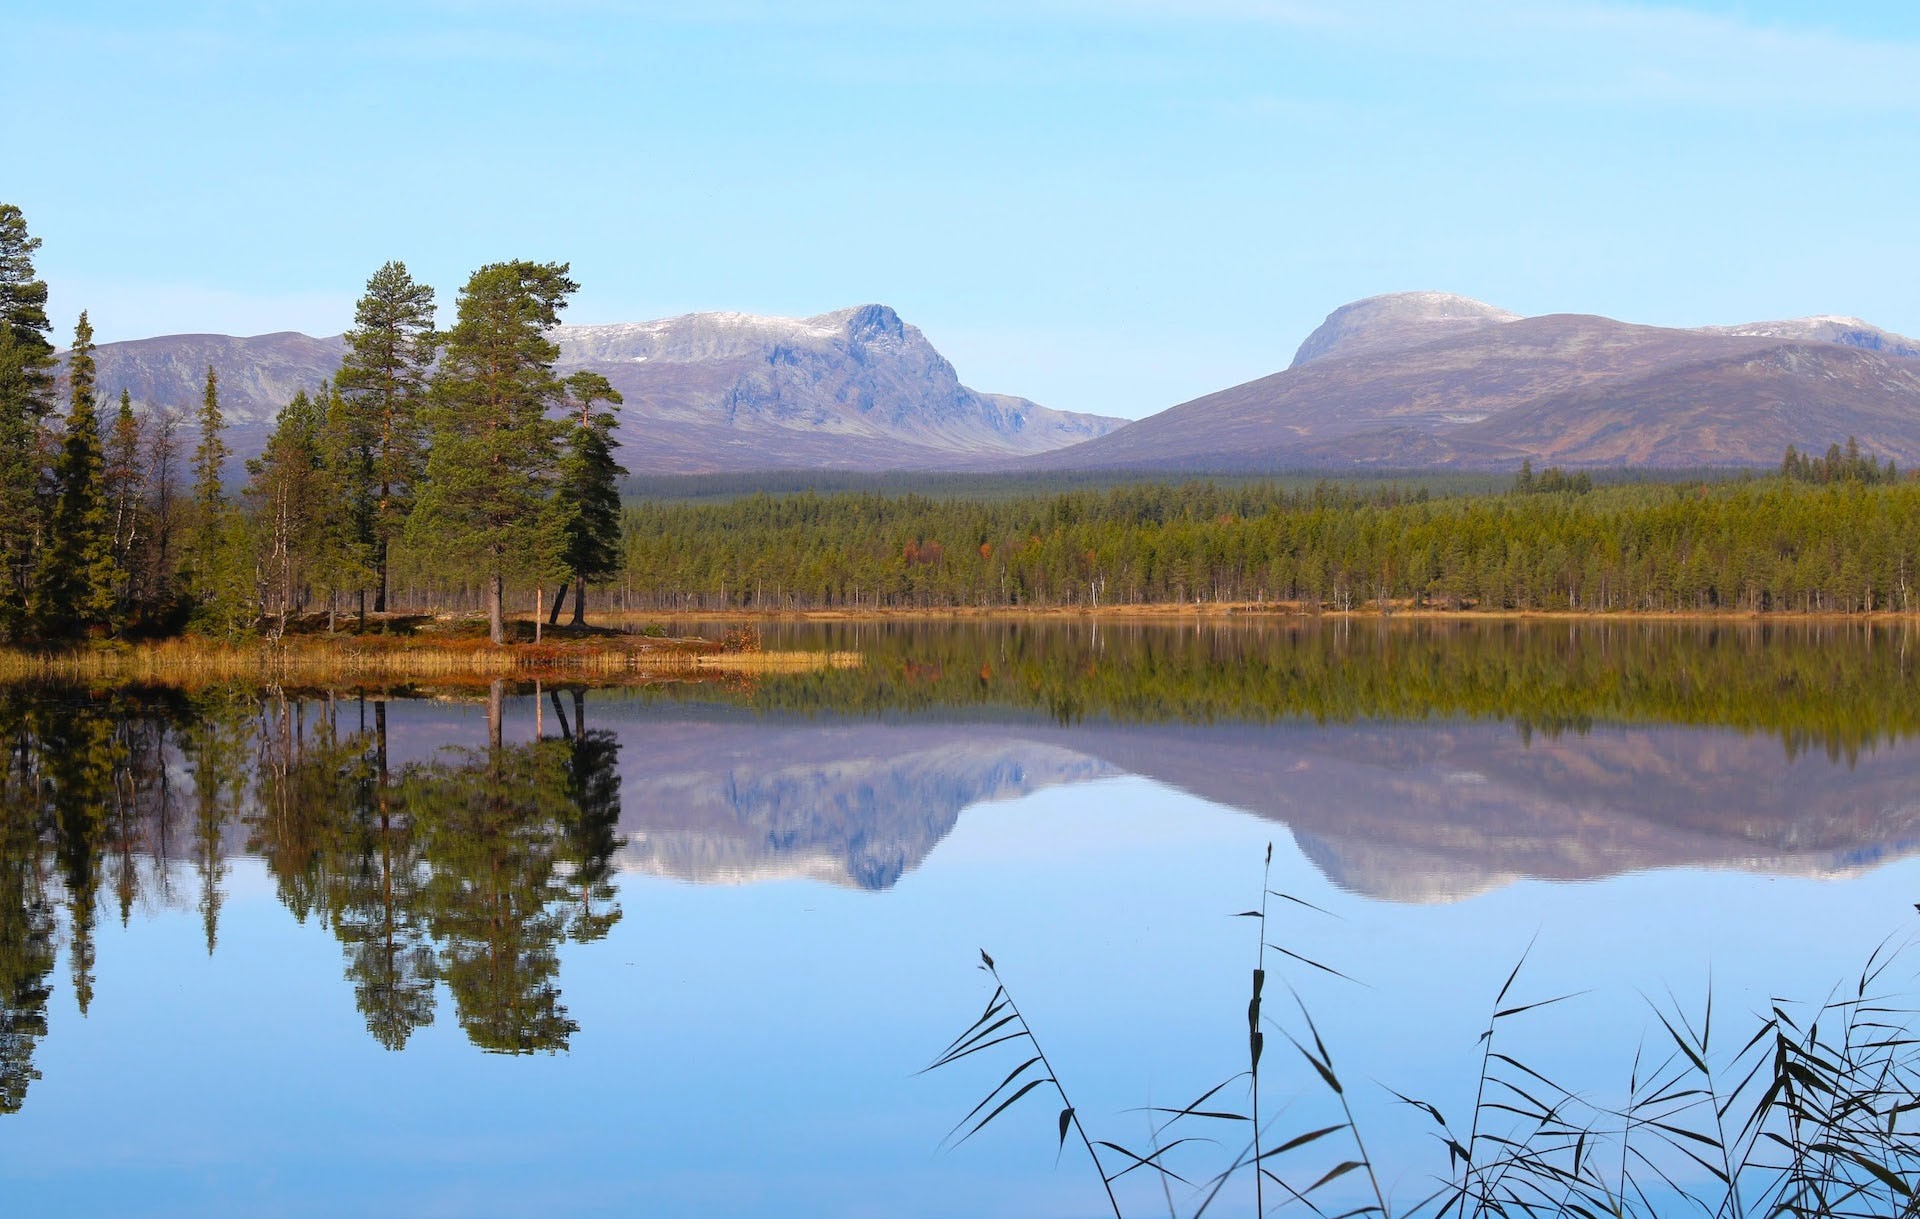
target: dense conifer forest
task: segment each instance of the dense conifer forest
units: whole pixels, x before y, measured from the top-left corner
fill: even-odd
[[[220,638],[377,624],[386,614],[484,611],[496,644],[513,609],[557,623],[569,596],[579,626],[591,586],[607,607],[633,612],[1087,607],[1222,602],[1321,611],[1563,611],[1601,613],[1861,613],[1911,610],[1920,530],[1920,486],[1848,440],[1817,458],[1789,450],[1777,472],[1716,472],[1664,482],[1524,466],[1509,483],[1478,475],[1320,482],[1296,474],[1219,482],[1126,482],[1085,474],[1048,487],[1028,477],[775,476],[776,494],[752,491],[754,479],[650,480],[622,505],[614,428],[620,395],[597,373],[558,377],[550,332],[577,287],[563,263],[501,262],[479,268],[457,296],[452,327],[436,330],[435,292],[394,261],[376,270],[358,304],[339,375],[286,403],[263,450],[236,480],[214,369],[195,408],[158,403],[137,414],[125,388],[98,385],[90,318],[79,316],[61,377],[27,223],[19,208],[0,204],[0,569],[0,644],[195,633]]]
[[[1910,610],[1920,538],[1920,483],[1882,479],[1811,482],[1771,474],[1732,481],[1587,487],[1584,475],[1526,472],[1503,494],[1437,496],[1423,490],[1153,484],[988,501],[866,494],[756,496],[719,504],[639,504],[627,510],[622,593],[636,609],[1072,606],[1202,602],[1283,603],[1310,610],[1858,613]]]

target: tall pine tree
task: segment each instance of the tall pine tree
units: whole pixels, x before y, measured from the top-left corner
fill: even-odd
[[[457,316],[432,388],[432,442],[424,488],[408,526],[408,537],[429,557],[444,563],[474,565],[485,582],[491,640],[504,643],[503,591],[508,578],[542,579],[557,572],[565,538],[564,520],[552,495],[560,464],[560,438],[566,424],[547,418],[547,407],[561,399],[562,389],[551,368],[559,350],[547,336],[577,285],[567,276],[568,265],[517,261],[488,265],[475,272],[459,296]]]
[[[146,539],[146,516],[143,490],[142,429],[133,409],[129,392],[122,388],[114,424],[105,441],[103,480],[106,505],[111,521],[112,553],[117,575],[117,617],[123,625],[130,620],[140,595],[136,582],[137,556]]]
[[[347,349],[335,385],[350,409],[352,443],[363,450],[366,458],[359,472],[366,486],[346,489],[373,503],[368,538],[374,575],[375,611],[388,609],[390,547],[403,530],[424,472],[426,456],[422,416],[439,337],[435,331],[435,290],[412,279],[404,263],[390,260],[371,277],[356,308],[355,325],[344,336]]]
[[[51,327],[46,313],[47,285],[36,276],[32,257],[42,243],[29,235],[23,212],[15,205],[0,203],[0,520],[6,523],[0,531],[0,640],[21,637],[30,626],[30,608],[44,530],[42,493],[46,451],[44,421],[52,411],[54,352],[48,337]]]
[[[115,608],[119,581],[113,555],[113,537],[104,488],[102,443],[95,404],[96,370],[92,329],[85,311],[79,317],[68,362],[70,408],[55,471],[55,497],[46,544],[42,549],[36,603],[39,631],[46,637],[71,635],[108,624]]]
[[[324,384],[314,401],[317,423],[316,445],[320,484],[326,491],[317,530],[313,579],[327,600],[329,632],[333,630],[340,596],[359,590],[360,629],[366,629],[366,588],[377,578],[372,565],[375,536],[376,489],[371,472],[371,454],[365,441],[364,416],[349,404],[336,388]]]
[[[564,380],[566,392],[578,411],[568,438],[557,496],[567,526],[563,562],[571,576],[574,598],[571,625],[584,627],[584,600],[587,583],[605,580],[619,570],[621,555],[621,506],[617,481],[627,473],[614,459],[612,449],[619,447],[611,432],[617,420],[613,412],[594,412],[595,403],[623,404],[623,398],[601,374],[581,369]],[[556,621],[568,588],[564,581],[553,603],[548,622]]]
[[[318,441],[320,421],[314,404],[303,390],[281,412],[261,455],[247,463],[251,478],[246,492],[254,510],[256,551],[267,612],[278,619],[278,632],[284,635],[289,617],[297,613],[305,600],[310,572],[319,548],[325,498],[338,498],[321,485]]]
[[[193,457],[193,498],[187,542],[186,573],[193,600],[193,622],[200,629],[231,636],[249,630],[254,617],[250,603],[257,586],[252,576],[243,524],[225,494],[223,483],[224,468],[231,451],[223,436],[224,420],[218,397],[218,377],[213,366],[209,364],[199,419],[200,440]]]

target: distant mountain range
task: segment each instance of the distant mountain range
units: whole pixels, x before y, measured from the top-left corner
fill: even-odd
[[[1375,468],[1514,468],[1524,459],[1573,466],[1775,465],[1788,444],[1820,451],[1851,434],[1870,452],[1909,465],[1920,462],[1920,343],[1851,318],[1823,317],[1700,329],[1663,329],[1583,315],[1523,317],[1468,298],[1439,293],[1403,293],[1360,300],[1335,310],[1304,342],[1287,370],[1181,404],[1109,435],[1029,460],[1033,468],[1231,470]]]
[[[970,390],[922,333],[885,305],[866,305],[799,320],[713,312],[642,323],[559,327],[560,370],[597,369],[623,392],[620,460],[637,475],[786,469],[1238,472],[1287,469],[1512,469],[1522,461],[1585,467],[1774,465],[1789,444],[1816,451],[1852,435],[1871,454],[1920,466],[1920,343],[1851,318],[1822,317],[1694,329],[1652,328],[1589,315],[1520,316],[1468,298],[1440,293],[1403,293],[1365,299],[1338,308],[1303,342],[1288,369],[1184,403],[1137,422],[1050,410],[1025,399]],[[101,346],[100,385],[111,396],[125,386],[140,405],[193,409],[212,363],[241,454],[257,450],[279,406],[338,370],[342,340],[283,333],[246,338],[185,334]]]
[[[561,374],[584,368],[602,372],[627,399],[620,415],[621,462],[634,474],[738,471],[777,468],[862,469],[942,469],[985,460],[1017,458],[1104,435],[1122,420],[1051,410],[1021,398],[977,392],[961,384],[953,367],[920,332],[884,305],[868,305],[797,320],[732,313],[696,314],[644,323],[558,327]],[[277,411],[300,390],[312,390],[339,369],[343,340],[284,332],[243,338],[218,335],[179,335],[101,345],[97,352],[101,390],[115,397],[124,386],[141,408],[172,407],[189,414],[201,400],[206,368],[215,367],[234,445],[243,455],[259,449]]]

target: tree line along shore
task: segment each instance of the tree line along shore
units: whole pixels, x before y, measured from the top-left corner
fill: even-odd
[[[1714,478],[1598,485],[1587,473],[1526,468],[1505,489],[1450,491],[1420,484],[1160,481],[989,496],[804,491],[703,502],[620,498],[614,387],[592,371],[559,377],[549,333],[576,287],[564,263],[500,262],[478,269],[458,294],[452,328],[436,330],[435,291],[390,261],[367,281],[336,377],[288,401],[238,490],[231,487],[219,381],[210,367],[196,414],[103,403],[87,314],[78,318],[62,384],[24,216],[0,203],[0,543],[0,646],[44,650],[87,640],[151,641],[191,636],[210,646],[424,624],[423,648],[500,646],[517,636],[512,609],[528,615],[535,640],[572,597],[572,626],[584,627],[588,595],[627,623],[661,615],[1094,612],[1112,615],[1260,610],[1312,614],[1874,615],[1911,613],[1920,545],[1920,485],[1846,441],[1815,457],[1789,450],[1777,470]],[[484,613],[484,639],[445,623]]]

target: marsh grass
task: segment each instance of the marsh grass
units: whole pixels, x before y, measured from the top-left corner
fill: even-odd
[[[985,1012],[925,1070],[946,1069],[976,1055],[1017,1051],[1023,1059],[950,1133],[948,1143],[964,1142],[1042,1088],[1059,1097],[1059,1145],[1073,1132],[1089,1154],[1115,1219],[1125,1219],[1114,1182],[1137,1171],[1159,1176],[1166,1212],[1175,1219],[1218,1212],[1229,1198],[1251,1202],[1256,1216],[1294,1212],[1332,1219],[1360,1217],[1651,1219],[1690,1214],[1715,1219],[1920,1217],[1920,1039],[1901,968],[1906,946],[1884,941],[1851,981],[1815,1003],[1776,999],[1729,1030],[1708,992],[1694,1015],[1672,998],[1650,1003],[1651,1019],[1616,1102],[1564,1087],[1514,1049],[1516,1027],[1580,996],[1523,997],[1524,953],[1498,990],[1472,1053],[1479,1059],[1471,1111],[1456,1125],[1436,1104],[1377,1085],[1391,1103],[1413,1108],[1444,1150],[1447,1162],[1423,1195],[1402,1204],[1385,1188],[1355,1112],[1352,1089],[1297,991],[1283,1021],[1267,1010],[1269,953],[1296,967],[1353,979],[1274,940],[1271,898],[1325,917],[1326,911],[1269,888],[1271,845],[1260,906],[1237,915],[1255,921],[1260,937],[1249,1001],[1247,1065],[1180,1108],[1149,1107],[1149,1142],[1137,1150],[1089,1135],[990,956],[980,954],[996,988]],[[1296,1070],[1285,1074],[1291,1101],[1276,1115],[1262,1110],[1262,1082],[1276,1070],[1263,1053],[1270,1033],[1289,1043]],[[1225,1164],[1196,1165],[1206,1147]]]
[[[190,684],[236,680],[301,681],[397,679],[438,680],[514,677],[609,681],[710,668],[749,671],[792,671],[858,667],[862,657],[854,652],[734,650],[724,641],[601,633],[495,646],[468,631],[396,634],[287,635],[281,638],[228,642],[191,638],[146,642],[101,642],[41,651],[0,650],[0,681]]]

